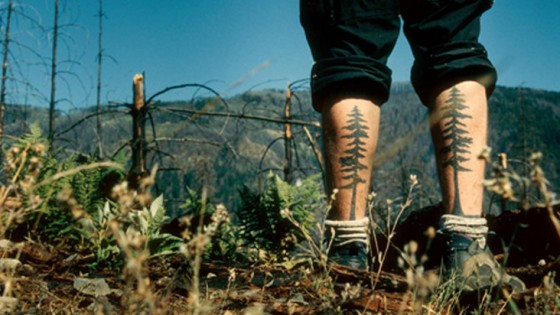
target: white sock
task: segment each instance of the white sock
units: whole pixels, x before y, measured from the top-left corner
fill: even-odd
[[[444,214],[440,219],[439,225],[441,232],[449,234],[453,233],[456,234],[462,234],[474,239],[478,242],[480,248],[484,248],[486,245],[486,237],[488,233],[487,220],[481,217],[472,217],[448,214]]]
[[[327,235],[331,235],[332,239],[332,247],[339,247],[356,242],[363,243],[367,249],[368,248],[369,242],[369,235],[368,231],[369,225],[369,219],[366,217],[362,218],[364,219],[347,221],[337,220],[325,220],[325,228],[327,232]],[[330,238],[325,241],[330,242]]]

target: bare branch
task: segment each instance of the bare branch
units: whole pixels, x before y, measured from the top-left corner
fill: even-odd
[[[207,112],[201,113],[197,110],[191,109],[185,109],[168,107],[159,109],[163,111],[176,112],[180,112],[208,116],[229,117],[243,119],[249,119],[284,124],[289,123],[289,124],[309,126],[319,128],[321,127],[319,122],[315,122],[300,120],[294,120],[292,119],[288,120],[284,118],[277,118],[244,114],[240,114],[225,112]]]
[[[111,154],[111,159],[114,159],[119,152],[128,146],[132,145],[131,144],[131,140],[127,140],[129,141],[126,141],[113,152],[113,154]]]
[[[303,126],[303,129],[310,144],[312,148],[320,168],[322,174],[325,174],[325,170],[323,157],[320,149],[316,144],[309,130],[306,126]]]
[[[262,164],[266,155],[271,147],[279,140],[283,140],[285,138],[281,137],[278,137],[269,143],[269,144],[263,153],[263,154],[261,157],[258,168],[259,172],[261,170]]]
[[[95,112],[87,115],[83,117],[79,120],[69,127],[61,131],[56,134],[56,138],[70,131],[87,120],[93,117],[98,117],[96,116],[101,115],[113,113],[118,113],[127,114],[130,112],[127,110],[119,110],[116,109],[112,110],[106,110],[99,113]]]
[[[206,144],[218,147],[222,147],[222,144],[217,142],[207,140],[203,140],[192,138],[186,137],[180,138],[160,137],[156,138],[152,141],[157,142],[186,142],[193,143]]]
[[[207,86],[202,84],[192,83],[187,83],[189,84],[184,84],[176,85],[169,87],[166,88],[156,93],[147,99],[146,104],[150,105],[154,99],[158,98],[157,97],[166,93],[173,90],[186,88],[195,87],[202,88],[207,90],[214,94],[227,109],[228,107],[227,102],[222,98],[218,92],[211,88]]]

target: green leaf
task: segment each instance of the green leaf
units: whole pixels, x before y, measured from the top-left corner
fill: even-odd
[[[163,206],[163,195],[160,195],[154,200],[150,206],[150,211],[152,218],[163,217],[165,213],[165,210]]]
[[[147,246],[150,253],[150,257],[154,257],[159,256],[172,254],[178,250],[183,241],[181,238],[174,236],[170,234],[164,233],[149,239]]]

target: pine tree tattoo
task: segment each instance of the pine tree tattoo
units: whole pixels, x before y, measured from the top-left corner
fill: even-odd
[[[361,139],[369,138],[366,130],[369,130],[368,126],[364,124],[366,120],[362,118],[363,116],[356,105],[348,116],[350,118],[343,128],[352,132],[350,134],[342,136],[342,138],[353,139],[348,145],[348,149],[343,152],[347,155],[340,158],[338,162],[342,165],[341,172],[345,174],[342,178],[351,182],[339,188],[342,189],[352,189],[352,193],[350,215],[350,220],[356,220],[355,212],[357,185],[361,183],[367,183],[364,179],[359,176],[359,171],[367,168],[367,166],[359,161],[366,156],[361,153],[366,151],[365,144]]]
[[[463,95],[455,86],[450,90],[450,96],[445,102],[442,108],[442,120],[447,120],[442,131],[444,142],[450,143],[443,148],[440,153],[449,156],[443,164],[443,167],[452,167],[453,171],[455,197],[452,212],[457,215],[464,214],[461,207],[458,180],[458,173],[472,171],[462,165],[469,159],[463,156],[469,152],[468,149],[472,143],[472,138],[468,137],[468,131],[464,129],[466,125],[462,122],[466,119],[472,119],[472,116],[463,113],[463,110],[467,108]]]

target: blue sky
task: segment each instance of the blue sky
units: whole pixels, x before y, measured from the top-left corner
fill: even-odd
[[[227,97],[254,88],[285,87],[288,82],[307,78],[312,61],[303,32],[299,24],[298,0],[104,0],[103,39],[104,51],[102,101],[127,102],[131,100],[131,79],[135,73],[146,72],[146,88],[148,96],[168,86],[185,83],[197,83],[206,84]],[[498,69],[500,85],[528,87],[560,91],[560,22],[557,16],[560,11],[560,0],[496,0],[494,7],[484,15],[481,39]],[[95,104],[98,0],[61,0],[60,24],[69,24],[61,29],[62,36],[59,44],[61,77],[57,80],[60,109],[76,108]],[[46,31],[38,31],[21,14],[16,17],[12,38],[31,47],[44,58],[42,65],[37,65],[36,57],[25,49],[14,45],[12,51],[12,63],[18,63],[18,71],[13,71],[12,76],[20,81],[29,81],[38,91],[34,93],[13,82],[9,89],[11,101],[45,104],[50,88],[48,60],[51,55],[50,42],[54,0],[15,0],[18,10],[35,19]],[[408,81],[412,57],[405,39],[401,36],[389,61],[394,81]],[[194,90],[183,90],[164,95],[164,99],[189,99]]]

